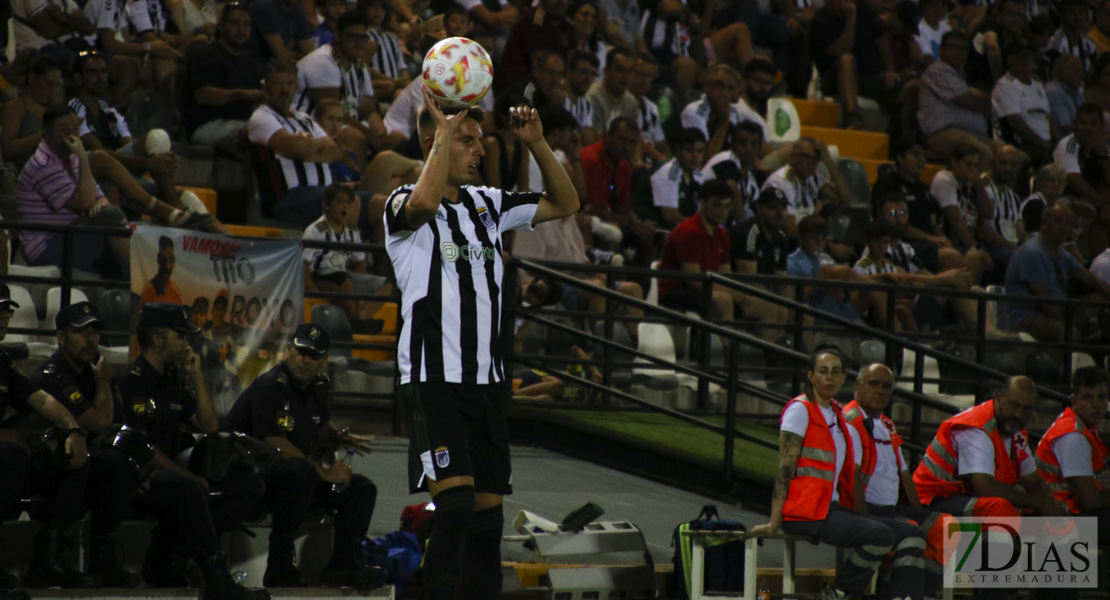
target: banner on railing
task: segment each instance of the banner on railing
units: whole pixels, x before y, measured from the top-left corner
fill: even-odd
[[[276,354],[301,320],[303,314],[304,280],[300,244],[296,239],[243,238],[139,224],[131,241],[131,290],[140,297],[139,303],[168,302],[189,305],[202,334],[191,344],[203,362],[205,378],[219,413],[225,415],[242,389],[273,364]]]

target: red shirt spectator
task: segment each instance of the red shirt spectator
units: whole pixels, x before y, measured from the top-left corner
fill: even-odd
[[[587,187],[587,203],[614,212],[631,209],[631,166],[628,160],[622,158],[616,163],[606,150],[606,139],[583,148],[579,153]]]
[[[702,273],[709,273],[718,271],[722,265],[729,266],[731,254],[728,235],[724,228],[719,226],[715,227],[711,237],[702,222],[702,213],[698,212],[677,225],[668,236],[664,245],[661,259],[660,270],[681,271],[684,263],[699,263]],[[659,299],[665,298],[671,291],[684,285],[684,281],[660,278],[658,287]]]

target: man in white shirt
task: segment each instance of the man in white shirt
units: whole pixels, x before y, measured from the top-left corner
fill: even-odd
[[[1034,169],[1051,160],[1052,140],[1059,138],[1057,129],[1050,119],[1050,107],[1044,86],[1033,78],[1036,61],[1036,49],[1029,40],[1022,39],[1009,45],[1006,49],[1007,73],[996,83],[991,95],[992,113],[996,137],[1014,145],[1030,156]]]
[[[705,93],[700,100],[690,103],[681,112],[681,122],[683,127],[692,127],[700,129],[707,138],[706,156],[712,156],[729,147],[728,141],[729,128],[744,120],[749,120],[765,125],[764,119],[753,111],[740,97],[742,86],[742,78],[739,72],[725,64],[718,64],[712,68],[704,84]]]
[[[798,240],[797,224],[800,219],[811,214],[819,214],[824,206],[820,199],[822,186],[831,185],[835,188],[835,193],[828,196],[836,198],[837,202],[847,205],[852,201],[850,190],[836,164],[832,159],[826,143],[810,137],[801,137],[794,143],[787,165],[777,170],[764,182],[762,189],[774,187],[783,191],[788,201],[786,232],[791,239]],[[831,182],[826,181],[816,170],[820,162],[825,164],[832,178]],[[834,257],[839,253],[833,251]]]

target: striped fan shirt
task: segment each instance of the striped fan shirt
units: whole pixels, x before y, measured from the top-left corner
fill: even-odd
[[[402,384],[413,382],[438,382],[476,384],[491,384],[503,381],[507,377],[503,360],[503,288],[502,235],[511,229],[531,230],[541,194],[503,192],[496,188],[468,186],[459,187],[457,202],[442,201],[435,218],[415,230],[410,230],[405,219],[405,208],[415,186],[407,185],[396,189],[387,201],[383,217],[387,236],[386,246],[402,296],[401,307],[402,326],[398,342],[398,365]]]
[[[293,104],[294,110],[311,115],[315,107],[309,90],[321,88],[338,88],[340,101],[347,115],[358,118],[358,106],[361,99],[367,97],[374,97],[370,74],[362,63],[353,63],[344,71],[333,56],[333,45],[322,46],[305,56],[297,63],[298,73],[298,91]]]
[[[375,30],[371,29],[368,33],[372,40],[377,44],[378,48],[373,57],[371,67],[389,78],[397,78],[405,68],[405,62],[398,39],[392,32]]]
[[[648,142],[657,143],[665,140],[665,136],[663,131],[659,111],[657,105],[647,97],[642,98],[643,106],[639,112],[639,124],[642,137]]]
[[[126,4],[127,17],[134,31],[139,34],[149,31],[159,32],[167,32],[171,17],[167,8],[161,0],[128,0]]]
[[[77,190],[80,171],[80,158],[72,153],[66,160],[59,157],[42,141],[37,150],[21,171],[17,187],[17,206],[20,222],[66,225],[75,221],[80,215],[66,206]],[[52,234],[42,232],[24,231],[19,234],[25,256],[33,261],[46,247],[47,242]],[[100,188],[96,186],[96,198],[105,196]]]
[[[573,115],[576,119],[580,128],[592,128],[594,125],[594,106],[587,96],[583,95],[573,101],[568,94],[564,98],[564,108]]]
[[[1015,244],[1019,242],[1016,226],[1021,219],[1021,200],[1017,193],[1011,188],[992,181],[986,188],[987,197],[994,203],[994,214],[989,223],[991,227],[1009,241]]]
[[[108,29],[116,32],[116,38],[122,41],[121,31],[128,25],[124,7],[125,0],[89,0],[84,7],[85,16],[93,23],[97,31],[85,37],[86,41],[93,47],[103,49],[99,39],[99,30]]]
[[[761,189],[772,187],[779,189],[785,194],[788,202],[787,213],[794,216],[799,220],[814,213],[815,205],[820,189],[825,182],[818,173],[804,180],[788,165],[774,172],[764,183]]]
[[[676,56],[688,56],[691,39],[690,33],[686,25],[674,19],[666,19],[658,16],[654,10],[649,9],[644,11],[641,22],[641,27],[644,39],[650,49],[663,51]],[[680,0],[683,5],[688,3],[684,0]]]
[[[743,172],[740,160],[731,150],[725,150],[713,156],[701,169],[706,181],[717,179],[735,182],[741,194],[741,199],[743,203],[745,216],[749,219],[754,217],[753,204],[757,198],[760,191],[759,183],[752,171]]]
[[[317,138],[327,137],[327,133],[306,114],[291,110],[287,115],[280,115],[268,105],[263,105],[254,111],[248,123],[248,136],[251,142],[268,147],[270,138],[280,129],[295,135]],[[287,188],[303,186],[326,186],[332,182],[331,172],[328,164],[293,159],[273,153],[281,167]]]

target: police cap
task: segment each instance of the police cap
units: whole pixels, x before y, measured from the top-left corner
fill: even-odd
[[[11,311],[19,307],[19,304],[11,300],[10,289],[6,284],[0,284],[0,310],[6,310]]]
[[[55,326],[58,331],[67,325],[71,325],[75,328],[82,328],[92,324],[103,325],[100,314],[96,307],[87,301],[81,301],[62,308],[55,317]]]
[[[292,344],[295,348],[319,354],[327,353],[330,346],[330,336],[327,331],[318,325],[310,324],[311,323],[298,326],[294,333]]]
[[[188,306],[169,303],[148,303],[142,307],[139,320],[139,328],[167,328],[182,334],[187,335],[200,333],[200,329],[192,319],[192,311]]]

